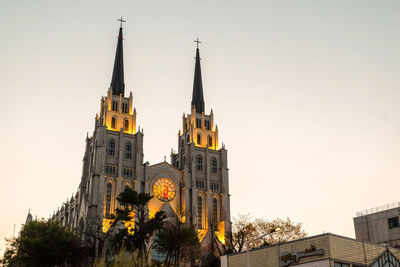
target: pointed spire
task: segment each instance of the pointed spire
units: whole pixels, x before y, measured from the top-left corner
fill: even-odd
[[[204,112],[204,100],[203,93],[202,80],[201,73],[200,60],[198,44],[200,43],[197,38],[196,43],[197,43],[196,56],[195,66],[194,77],[193,87],[192,102],[191,101],[192,108],[196,108],[196,112],[200,113]]]
[[[118,95],[122,94],[124,97],[124,88],[125,90],[124,77],[123,56],[123,43],[122,22],[124,21],[121,21],[121,26],[119,30],[118,40],[115,59],[112,77],[112,80],[110,86],[114,95]]]

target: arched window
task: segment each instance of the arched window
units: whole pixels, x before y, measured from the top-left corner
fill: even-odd
[[[213,140],[212,136],[208,136],[208,146],[211,147],[213,146]]]
[[[176,162],[176,166],[179,170],[179,161]]]
[[[106,200],[106,218],[110,218],[111,210],[110,212],[111,204],[111,197],[112,185],[111,183],[107,183]]]
[[[128,142],[126,143],[125,152],[125,157],[127,158],[131,158],[132,154],[132,146],[130,142]]]
[[[218,202],[216,198],[213,198],[213,222],[215,226],[217,226],[218,220]]]
[[[109,141],[108,148],[108,154],[112,156],[115,155],[115,143],[114,139],[110,139]]]
[[[184,145],[184,139],[182,139],[181,142],[181,146],[183,149]]]
[[[112,117],[111,124],[111,128],[114,129],[116,128],[116,118],[114,117]]]
[[[199,132],[197,135],[197,144],[200,145],[201,145],[201,135]]]
[[[202,170],[203,168],[203,160],[201,155],[198,155],[197,158],[197,170]]]
[[[212,170],[215,174],[217,171],[217,160],[214,156],[212,159]]]
[[[187,135],[187,143],[190,143],[190,137],[191,136]]]
[[[126,120],[124,122],[124,131],[129,131],[129,122],[130,121]]]
[[[202,213],[203,213],[202,210],[203,210],[202,207],[202,197],[200,196],[198,196],[198,219],[199,217],[198,225],[198,229],[203,229],[202,216],[203,218]]]

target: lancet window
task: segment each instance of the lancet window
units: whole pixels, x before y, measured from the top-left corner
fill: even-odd
[[[114,139],[110,139],[108,145],[108,153],[110,156],[114,156],[115,154],[115,143]]]
[[[126,142],[125,153],[125,157],[129,159],[132,157],[132,146],[130,142],[128,142],[127,144]]]

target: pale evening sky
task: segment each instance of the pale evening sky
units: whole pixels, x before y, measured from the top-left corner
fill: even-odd
[[[116,19],[122,15],[127,22],[124,27],[125,92],[132,91],[138,115],[137,123],[144,129],[144,160],[154,164],[169,156],[171,148],[177,149],[177,136],[183,112],[188,113],[191,99],[195,49],[194,38],[201,39],[202,70],[206,112],[212,108],[219,128],[219,140],[227,145],[230,173],[231,214],[249,213],[256,217],[288,217],[303,224],[304,229],[311,235],[327,232],[354,237],[353,218],[357,211],[399,200],[400,168],[400,2],[396,0],[280,1],[48,1],[0,1],[0,92],[2,100],[0,107],[0,162],[2,172],[0,182],[0,238],[11,237],[14,222],[18,230],[25,221],[29,207],[34,215],[46,218],[77,190],[80,181],[86,133],[92,133],[95,114],[99,111],[101,95],[105,95],[110,83],[119,25]],[[0,246],[3,255],[3,240]]]

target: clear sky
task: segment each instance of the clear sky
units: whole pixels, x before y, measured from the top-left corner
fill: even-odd
[[[140,127],[144,129],[145,160],[152,164],[162,161],[165,155],[169,158],[171,148],[177,149],[177,136],[183,112],[189,113],[194,68],[195,38],[201,39],[202,69],[206,111],[214,110],[220,140],[227,145],[230,173],[231,211],[233,216],[247,212],[256,217],[289,217],[303,224],[305,230],[311,235],[327,232],[354,237],[353,218],[357,211],[399,200],[400,172],[400,1],[351,0],[243,1],[35,1],[0,1],[0,96],[0,148],[1,177],[0,182],[0,238],[11,237],[14,223],[18,229],[25,220],[29,208],[37,217],[47,217],[76,191],[80,181],[86,134],[93,131],[95,114],[99,112],[101,95],[105,95],[110,83],[119,25],[116,19],[122,15],[127,21],[124,27],[125,91],[132,91]]]

